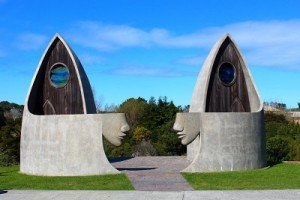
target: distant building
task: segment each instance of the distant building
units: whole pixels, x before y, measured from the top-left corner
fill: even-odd
[[[293,121],[296,123],[300,124],[300,111],[296,112],[291,112],[291,116]]]
[[[269,112],[279,112],[280,110],[279,109],[269,105],[264,105],[264,111]]]

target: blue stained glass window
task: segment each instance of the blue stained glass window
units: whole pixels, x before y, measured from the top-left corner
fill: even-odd
[[[50,79],[52,83],[55,87],[62,87],[66,85],[69,79],[69,71],[67,67],[65,65],[61,64],[57,64],[53,66],[50,71]]]
[[[223,63],[219,68],[219,78],[222,82],[223,84],[228,85],[232,84],[235,80],[235,68],[232,64],[228,63]]]

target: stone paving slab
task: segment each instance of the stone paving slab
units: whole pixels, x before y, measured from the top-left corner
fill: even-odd
[[[135,189],[143,191],[189,191],[193,190],[192,188],[181,175],[180,171],[187,167],[189,164],[185,156],[160,156],[158,157],[138,157],[123,159],[125,158],[120,158],[110,159],[110,161],[113,166],[127,175]]]
[[[299,200],[300,194],[300,190],[265,190],[221,191],[190,191],[172,192],[150,191],[77,191],[43,191],[17,190],[1,191],[0,189],[0,200],[20,200],[18,199],[26,200],[75,200],[90,200],[94,199],[109,200],[156,200],[199,200],[203,199],[214,200]]]

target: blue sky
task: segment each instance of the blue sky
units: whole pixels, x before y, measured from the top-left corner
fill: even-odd
[[[131,97],[143,97],[147,99],[151,96],[155,97],[166,96],[178,105],[188,105],[190,101],[198,74],[205,59],[214,43],[227,32],[231,34],[243,52],[260,93],[264,101],[277,101],[286,103],[288,107],[296,107],[300,99],[300,1],[231,1],[213,0],[207,1],[152,0],[147,1],[133,0],[107,1],[42,1],[0,0],[0,85],[0,100],[6,100],[23,104],[33,75],[42,54],[48,43],[55,33],[59,33],[69,43],[80,59],[85,69],[95,93],[96,98],[104,104],[118,104]]]

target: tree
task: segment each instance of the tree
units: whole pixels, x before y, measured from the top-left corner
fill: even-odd
[[[0,106],[0,128],[5,125],[5,119],[3,110]]]
[[[298,102],[298,107],[300,110],[300,102]]]
[[[274,137],[273,137],[268,140],[266,145],[267,157],[268,164],[272,165],[275,164],[279,163],[284,160],[288,160],[289,158],[289,153],[290,149],[288,140],[285,138],[280,136],[276,136]]]
[[[111,157],[131,157],[132,155],[132,146],[128,143],[124,143],[124,144],[120,146],[113,149],[112,150],[109,155]]]
[[[140,120],[142,117],[144,113],[145,108],[147,105],[147,103],[145,99],[141,98],[135,99],[136,98],[131,98],[129,99],[128,99],[120,105],[118,109],[117,110],[118,112],[122,112],[126,114],[127,121],[132,129],[137,126],[138,123],[139,125]]]
[[[110,104],[110,105],[106,104],[104,107],[104,110],[99,112],[106,113],[112,113],[117,112],[118,107],[114,104]]]
[[[23,110],[24,105],[23,107],[23,105],[19,105],[15,103],[11,103],[7,101],[2,101],[0,102],[0,106],[3,110],[4,111],[8,111],[13,108],[20,109],[18,110]]]
[[[266,143],[267,151],[267,162],[271,165],[278,163],[284,160],[299,160],[300,156],[300,125],[290,121],[283,115],[281,114],[269,113],[265,113],[265,127],[267,139]]]
[[[9,165],[18,164],[19,163],[20,155],[20,146],[21,128],[20,124],[8,124],[10,125],[3,126],[0,131],[0,165],[4,165],[5,166]]]
[[[138,142],[146,141],[150,140],[151,135],[151,131],[144,127],[140,126],[141,127],[136,127],[133,132],[133,138]]]
[[[144,155],[181,155],[186,152],[186,148],[181,143],[172,127],[175,121],[176,112],[181,112],[183,111],[182,107],[176,107],[172,101],[168,101],[166,97],[160,97],[157,101],[153,96],[147,101],[142,98],[131,98],[122,103],[117,110],[118,112],[122,112],[126,114],[128,124],[130,125],[131,129],[127,134],[123,141],[123,145],[120,147],[112,147],[108,145],[105,145],[105,150],[108,156],[119,156],[124,155],[124,151],[126,151],[126,155],[137,155],[135,156]],[[127,147],[129,144],[131,148],[122,148],[125,143]],[[128,152],[131,151],[131,154]]]
[[[100,97],[96,99],[95,94],[94,94],[96,110],[97,114],[98,113],[104,112],[103,111],[104,98],[105,97],[101,96]]]

